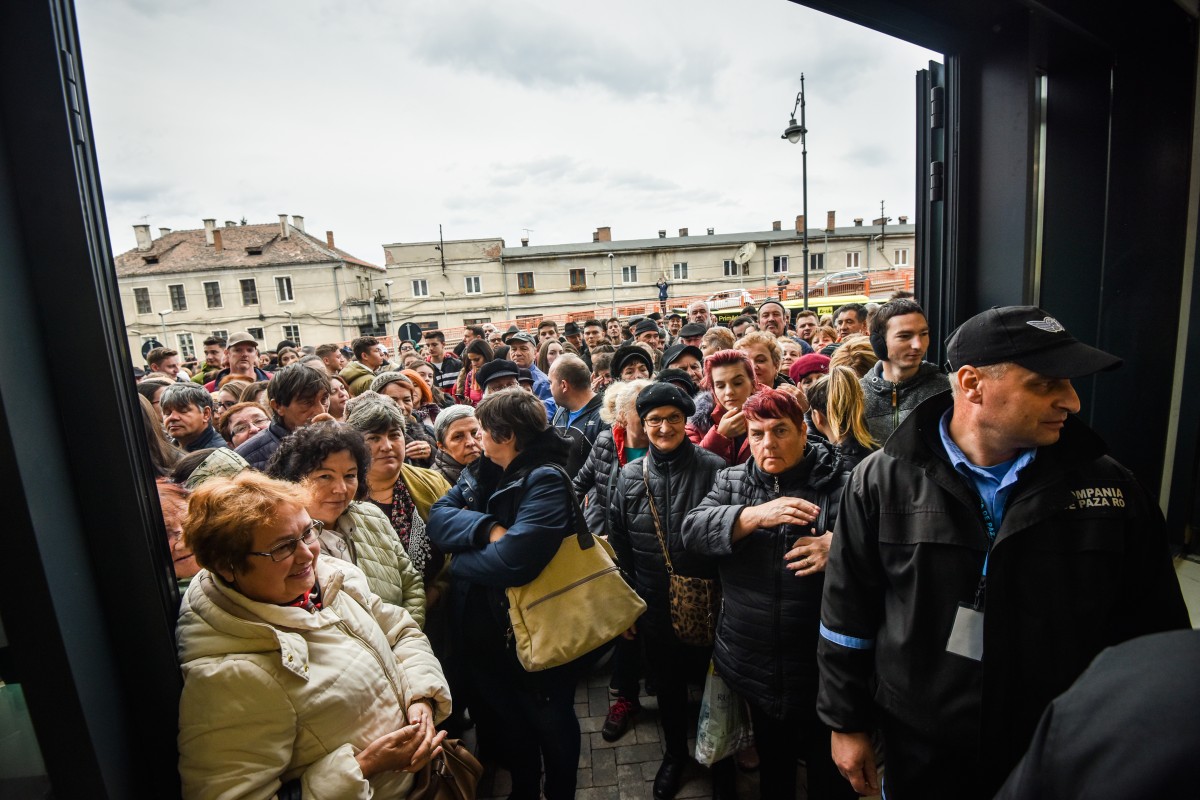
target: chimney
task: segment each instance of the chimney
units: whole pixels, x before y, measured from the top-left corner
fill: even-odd
[[[863,218],[854,218],[854,222],[855,226],[860,227],[863,225]]]
[[[284,239],[289,239],[288,214],[278,214],[281,236]]]
[[[796,233],[801,234],[805,231],[805,219],[804,215],[796,215],[795,226]]]
[[[611,233],[611,227],[606,226],[597,228],[598,241],[603,242],[612,242]]]
[[[326,232],[326,236],[327,246],[331,249],[335,247],[334,242],[334,232],[330,230]]]
[[[520,240],[522,248],[523,247],[528,247],[529,243],[529,241],[528,237],[522,237]]]
[[[898,217],[898,222],[903,225],[908,223],[908,217],[903,215]]]
[[[214,242],[213,236],[213,232],[215,229],[215,224],[216,222],[214,218],[203,219],[204,229],[205,229],[206,245],[208,246],[212,246]]]
[[[714,235],[715,229],[710,227],[711,228],[707,228],[707,235]]]
[[[688,236],[688,228],[684,227],[686,228],[680,228],[679,231],[679,237],[683,238]]]
[[[832,232],[836,229],[835,220],[835,211],[827,211],[827,217],[826,232]]]
[[[666,233],[667,233],[665,229],[660,229],[658,232],[658,237],[661,238],[666,238]]]
[[[214,246],[214,250],[220,253],[223,249],[222,231],[218,228],[213,230]]]
[[[235,227],[237,223],[234,221],[230,220],[226,220],[224,224],[225,224],[225,227]]]
[[[781,221],[773,221],[772,226],[772,231],[781,231],[781,227],[782,223]]]
[[[160,238],[161,238],[171,232],[171,228],[161,227],[159,229]]]
[[[292,225],[302,233],[305,231],[304,226],[304,217],[300,215],[292,215]]]
[[[150,231],[150,226],[144,224],[133,226],[137,242],[137,250],[142,252],[149,251],[152,247]]]

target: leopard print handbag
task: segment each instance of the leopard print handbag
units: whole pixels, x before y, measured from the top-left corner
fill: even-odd
[[[717,618],[720,606],[720,588],[717,580],[679,575],[675,573],[649,482],[646,470],[643,463],[643,475],[647,496],[657,535],[662,548],[669,581],[669,602],[672,627],[676,636],[683,644],[703,646],[711,646],[714,642]]]

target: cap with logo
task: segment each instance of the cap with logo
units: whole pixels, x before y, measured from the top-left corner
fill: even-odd
[[[505,343],[511,346],[515,344],[523,342],[532,345],[536,347],[538,344],[536,337],[532,334],[525,332],[517,332],[506,338]]]
[[[991,308],[967,320],[947,340],[947,359],[953,371],[965,366],[984,366],[1013,362],[1040,375],[1052,378],[1076,378],[1118,368],[1123,362],[1120,358],[1078,341],[1055,319],[1042,309],[1034,306],[1010,306]]]

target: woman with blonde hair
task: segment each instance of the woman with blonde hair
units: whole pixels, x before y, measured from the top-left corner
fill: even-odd
[[[777,339],[772,333],[765,331],[753,331],[742,336],[735,343],[734,348],[743,353],[750,359],[753,366],[755,380],[758,384],[771,388],[778,388],[782,385],[792,383],[785,371],[781,370],[782,352]]]
[[[828,375],[822,376],[805,391],[809,402],[809,415],[813,426],[833,447],[847,468],[852,468],[879,446],[870,434],[865,417],[865,400],[861,385],[853,370],[844,366],[833,366]]]
[[[842,366],[851,368],[860,378],[864,377],[879,360],[873,349],[868,337],[856,335],[848,338],[836,349],[831,357],[830,367]]]

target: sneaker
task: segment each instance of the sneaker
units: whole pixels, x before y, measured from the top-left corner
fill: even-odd
[[[629,729],[632,719],[642,708],[637,701],[631,701],[619,696],[610,708],[601,732],[604,740],[610,742],[614,742],[623,736]]]

